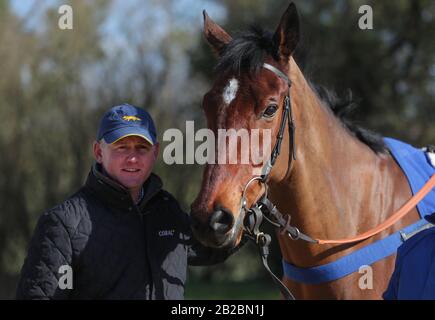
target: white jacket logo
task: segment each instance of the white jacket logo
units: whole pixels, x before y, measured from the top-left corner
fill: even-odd
[[[162,237],[173,236],[175,231],[176,230],[173,229],[169,230],[160,230],[158,233],[159,236]]]

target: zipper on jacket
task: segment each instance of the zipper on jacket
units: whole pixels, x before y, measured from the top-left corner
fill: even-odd
[[[149,283],[149,293],[148,300],[152,300],[153,291],[154,287],[152,273],[152,268],[150,260],[150,255],[148,245],[147,234],[147,230],[144,218],[144,213],[140,212],[138,206],[134,205],[140,217],[142,224],[142,228],[144,232],[144,242],[146,254],[146,259],[145,263],[147,264]]]

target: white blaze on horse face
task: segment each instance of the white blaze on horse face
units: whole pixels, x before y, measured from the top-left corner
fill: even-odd
[[[224,89],[223,92],[223,101],[224,101],[226,105],[228,105],[233,101],[237,94],[238,88],[238,83],[237,79],[233,78],[232,78]]]
[[[238,85],[238,81],[236,78],[232,78],[225,87],[222,94],[222,98],[224,103],[220,105],[218,113],[218,118],[217,122],[218,128],[225,128],[225,120],[227,116],[226,113],[226,108],[235,98],[237,94],[239,83]]]

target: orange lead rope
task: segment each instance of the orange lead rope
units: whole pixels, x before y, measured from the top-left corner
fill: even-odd
[[[386,220],[381,224],[374,228],[364,233],[352,238],[335,240],[327,240],[315,239],[320,244],[342,244],[351,243],[363,240],[375,235],[391,226],[407,214],[432,190],[435,185],[435,173],[429,180],[423,187],[423,188],[416,193],[402,208]]]

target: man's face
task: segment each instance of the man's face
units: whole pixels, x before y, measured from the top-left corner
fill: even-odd
[[[94,147],[94,153],[96,161],[101,164],[111,178],[115,180],[131,191],[139,189],[149,176],[152,170],[158,155],[159,149],[158,143],[153,146],[144,139],[138,136],[128,136],[119,140],[112,144],[108,144],[103,141],[95,142]]]

